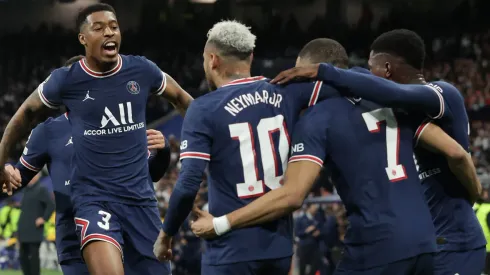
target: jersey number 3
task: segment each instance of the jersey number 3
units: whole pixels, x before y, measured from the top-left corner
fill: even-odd
[[[386,128],[386,140],[387,162],[386,172],[389,179],[392,182],[403,180],[407,178],[403,165],[399,164],[399,136],[400,134],[397,121],[391,108],[382,108],[363,113],[362,115],[368,129],[372,133],[378,133],[380,130],[380,126],[381,122],[385,122]]]
[[[283,115],[278,115],[274,117],[261,119],[256,128],[264,177],[260,179],[258,170],[256,146],[254,142],[254,135],[252,127],[250,123],[239,123],[228,125],[232,139],[239,141],[240,147],[240,153],[243,169],[244,183],[237,183],[237,193],[240,198],[248,198],[255,197],[265,194],[264,185],[272,190],[281,186],[282,174],[280,174],[279,165],[281,165],[282,171],[286,168],[289,149],[289,139],[285,124]],[[275,148],[273,136],[278,131],[279,137],[278,148]],[[280,160],[276,159],[279,155]]]

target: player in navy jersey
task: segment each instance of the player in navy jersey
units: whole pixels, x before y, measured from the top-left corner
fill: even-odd
[[[170,245],[172,236],[176,234],[179,228],[190,212],[206,166],[209,165],[209,179],[208,183],[209,211],[214,215],[222,215],[246,205],[267,192],[280,187],[289,152],[291,130],[303,109],[313,105],[319,100],[338,94],[336,90],[319,82],[299,83],[286,86],[272,85],[263,77],[250,77],[250,68],[256,38],[247,27],[235,21],[224,21],[214,25],[208,33],[208,39],[204,49],[204,69],[211,92],[193,101],[187,113],[183,123],[180,159],[182,163],[180,176],[171,196],[162,232],[155,246],[155,253],[162,261],[171,257]],[[229,274],[288,274],[290,268],[293,242],[291,216],[266,224],[235,231],[228,235],[206,242],[206,249],[202,259],[202,274],[224,275]],[[332,56],[331,61],[335,61],[336,56]]]
[[[119,54],[121,35],[114,8],[105,4],[95,4],[81,11],[77,19],[78,39],[85,49],[85,58],[69,67],[56,69],[21,106],[7,126],[0,144],[0,182],[8,182],[3,166],[13,145],[21,139],[43,115],[43,111],[65,105],[70,111],[70,121],[74,147],[73,168],[70,181],[71,195],[83,258],[92,274],[123,274],[123,248],[127,244],[136,248],[135,253],[124,255],[124,259],[142,274],[149,273],[155,263],[160,265],[153,254],[152,247],[161,227],[161,223],[153,190],[149,183],[145,116],[147,99],[151,94],[162,95],[184,113],[192,99],[172,78],[163,72],[152,62],[143,57]],[[165,268],[159,274],[170,274],[170,265]]]
[[[73,152],[73,143],[67,113],[54,119],[50,118],[36,127],[30,135],[22,156],[15,167],[10,166],[6,168],[12,177],[21,177],[22,187],[26,186],[46,163],[52,180],[56,203],[56,244],[59,262],[64,274],[89,274],[87,268],[80,255],[80,247],[75,228],[72,205],[70,199],[70,165]],[[170,150],[164,137],[160,132],[153,130],[147,130],[150,162],[149,169],[153,181],[158,181],[164,174],[169,164],[170,158]],[[65,66],[69,66],[84,57],[76,56],[66,61]],[[139,274],[131,271],[131,265],[125,264],[125,274]],[[129,247],[125,247],[125,251],[132,253]]]
[[[22,187],[25,187],[46,163],[52,181],[56,204],[56,244],[59,262],[64,274],[89,274],[88,270],[80,255],[80,246],[76,233],[72,205],[70,199],[70,165],[73,152],[73,143],[67,113],[56,118],[50,118],[36,127],[31,134],[19,162],[13,167],[9,165],[6,169],[12,177],[21,177]],[[152,181],[158,181],[163,175],[169,163],[170,154],[168,148],[162,150],[166,143],[162,134],[154,130],[148,130],[149,158]],[[125,265],[126,274],[139,274],[131,272],[131,265]],[[124,252],[133,253],[130,246],[126,246]],[[155,151],[155,147],[161,148],[159,152]]]
[[[469,150],[469,125],[462,95],[453,85],[443,81],[427,83],[423,77],[422,71],[425,53],[423,40],[414,32],[407,30],[393,30],[378,37],[372,44],[369,62],[373,74],[393,81],[388,81],[334,68],[326,64],[305,68],[301,73],[289,71],[281,75],[277,80],[285,80],[300,76],[316,77],[338,87],[348,88],[365,87],[364,94],[357,94],[386,106],[395,107],[403,107],[409,110],[423,111],[430,115],[432,120],[424,120],[419,116],[413,116],[414,122],[421,121],[414,140],[417,142],[421,134],[430,131],[437,124],[467,151]],[[477,178],[469,153],[455,155],[454,161],[447,161],[438,151],[434,152],[418,145],[414,151],[424,192],[431,211],[437,235],[438,252],[435,258],[435,274],[479,274],[483,268],[485,259],[485,238],[471,206],[481,191],[481,186]],[[418,84],[419,89],[413,90],[399,89],[394,82]],[[441,137],[435,136],[436,142]]]

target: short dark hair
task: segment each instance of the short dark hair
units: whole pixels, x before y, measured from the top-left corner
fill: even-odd
[[[65,62],[63,66],[67,67],[73,65],[71,64],[75,63],[84,58],[84,56],[82,55],[76,55],[78,56],[74,56],[70,58]]]
[[[346,51],[344,47],[338,42],[332,39],[324,38],[319,38],[311,41],[306,44],[300,52],[298,56],[302,59],[307,59],[313,63],[331,63],[336,66],[348,66],[348,56]]]
[[[375,39],[371,46],[371,50],[375,53],[386,53],[403,58],[406,63],[417,69],[421,70],[423,67],[426,54],[425,49],[425,44],[422,38],[418,34],[413,31],[405,29],[396,29],[385,33],[384,33]]]
[[[76,21],[76,29],[81,30],[82,25],[85,23],[88,16],[96,12],[103,11],[108,11],[114,13],[116,16],[116,13],[114,9],[111,5],[103,3],[96,3],[98,4],[91,5],[81,10],[78,14]]]

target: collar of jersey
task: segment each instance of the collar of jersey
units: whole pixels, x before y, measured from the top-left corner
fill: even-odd
[[[247,84],[267,79],[266,77],[262,76],[254,76],[256,77],[252,77],[237,79],[232,81],[220,87],[222,87],[231,86],[243,84]]]
[[[96,78],[103,78],[108,77],[114,75],[118,72],[119,72],[122,67],[122,59],[120,55],[118,55],[118,58],[116,66],[112,69],[105,72],[97,72],[89,68],[86,62],[85,58],[81,59],[79,62],[81,68],[89,75]]]

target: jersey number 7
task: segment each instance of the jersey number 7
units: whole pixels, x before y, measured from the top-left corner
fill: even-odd
[[[386,140],[387,162],[386,172],[389,179],[392,182],[403,180],[407,178],[404,166],[398,163],[399,161],[399,138],[400,132],[397,121],[391,108],[381,108],[372,111],[363,113],[362,115],[368,129],[372,133],[378,133],[380,130],[380,123],[385,121],[386,127]]]
[[[256,145],[254,141],[254,135],[252,127],[250,123],[237,123],[228,125],[232,139],[239,141],[240,145],[240,153],[243,169],[244,183],[237,183],[237,195],[241,198],[249,198],[263,195],[265,191],[264,185],[272,190],[281,186],[282,174],[279,174],[279,165],[281,165],[283,171],[287,164],[290,142],[284,121],[283,115],[276,115],[278,116],[261,119],[256,128],[264,177],[260,180],[257,162],[257,158]],[[279,133],[278,149],[274,147],[273,136],[275,132]],[[280,160],[276,159],[279,154]]]

